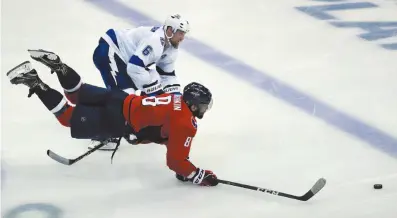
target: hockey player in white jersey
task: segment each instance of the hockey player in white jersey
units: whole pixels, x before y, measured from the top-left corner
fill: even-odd
[[[190,30],[190,26],[188,21],[184,19],[178,14],[168,17],[162,26],[143,26],[131,29],[109,29],[100,39],[97,47],[94,52],[93,57],[94,64],[100,72],[103,80],[108,89],[120,89],[130,93],[140,90],[145,95],[151,96],[166,93],[181,93],[180,84],[175,74],[175,62],[177,58],[179,44],[183,41],[185,36]],[[102,150],[113,150],[119,140],[116,139],[109,139],[103,143],[107,143]],[[90,148],[101,142],[97,141],[92,141]],[[126,139],[130,142],[134,139],[132,135],[130,139]]]
[[[100,38],[99,43],[93,54],[93,61],[100,72],[107,88],[112,89],[116,88],[128,91],[131,90],[140,90],[147,95],[156,95],[164,92],[169,93],[180,92],[180,85],[175,74],[175,63],[177,56],[179,43],[183,41],[185,34],[189,32],[190,28],[188,21],[184,19],[179,15],[172,15],[167,18],[163,26],[154,27],[152,26],[143,26],[132,29],[110,29]]]

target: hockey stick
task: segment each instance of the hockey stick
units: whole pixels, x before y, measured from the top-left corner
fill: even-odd
[[[61,156],[57,154],[50,150],[47,150],[47,155],[54,160],[65,165],[71,165],[77,162],[87,156],[91,154],[92,153],[107,144],[102,142],[101,143],[97,145],[90,150],[85,153],[74,159],[68,159]]]
[[[225,180],[219,180],[218,178],[218,182],[223,184],[230,185],[243,188],[259,191],[270,194],[298,200],[302,201],[306,201],[310,199],[324,187],[326,183],[326,181],[324,178],[320,178],[307,193],[301,196],[297,196],[277,191],[269,189],[257,187],[239,183],[229,181]]]

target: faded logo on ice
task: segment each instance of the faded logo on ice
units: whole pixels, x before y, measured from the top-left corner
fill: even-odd
[[[21,217],[22,214],[28,212],[39,212],[43,214],[44,215],[40,217],[47,218],[61,218],[63,212],[60,208],[50,204],[42,203],[33,203],[29,204],[24,204],[16,207],[10,210],[5,213],[4,218],[17,218]]]

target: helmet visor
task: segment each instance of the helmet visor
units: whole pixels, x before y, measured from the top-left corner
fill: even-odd
[[[211,109],[213,104],[213,100],[211,99],[209,103],[201,103],[198,105],[199,113],[200,114],[202,114],[203,116],[203,114]]]

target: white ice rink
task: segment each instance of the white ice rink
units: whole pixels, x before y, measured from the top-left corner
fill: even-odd
[[[1,183],[1,215],[5,218],[119,218],[132,217],[195,218],[397,218],[397,62],[397,37],[389,32],[397,32],[397,4],[393,1],[381,0],[343,1],[279,0],[275,1],[253,0],[42,0],[2,0],[1,5]],[[72,139],[68,129],[62,127],[35,96],[27,99],[27,87],[11,85],[5,74],[10,69],[29,58],[27,49],[46,49],[57,53],[89,83],[103,86],[102,78],[92,62],[92,54],[101,35],[109,28],[131,28],[137,25],[163,21],[166,15],[180,13],[189,19],[192,29],[189,38],[182,44],[175,71],[183,85],[191,81],[201,81],[213,91],[214,107],[199,124],[198,133],[192,145],[191,158],[194,164],[200,167],[213,170],[219,178],[273,189],[297,195],[304,194],[319,177],[327,178],[326,187],[307,203],[225,185],[207,188],[179,182],[165,164],[165,148],[155,144],[131,146],[123,142],[111,165],[109,152],[97,152],[73,166],[64,166],[46,157],[46,150],[50,149],[68,157],[75,157],[86,151],[89,141]],[[359,28],[338,27],[333,22],[376,22],[385,24],[384,31],[371,31],[370,40],[357,37],[367,31]],[[62,90],[55,75],[51,75],[45,66],[30,59],[42,79],[53,87]],[[314,8],[317,14],[328,15],[335,18],[320,19],[310,14],[310,7],[300,11],[296,7],[323,6]],[[383,183],[383,190],[372,189],[374,183]],[[349,4],[362,9],[345,9]],[[327,6],[339,4],[338,9]],[[213,50],[204,49],[204,44]]]

